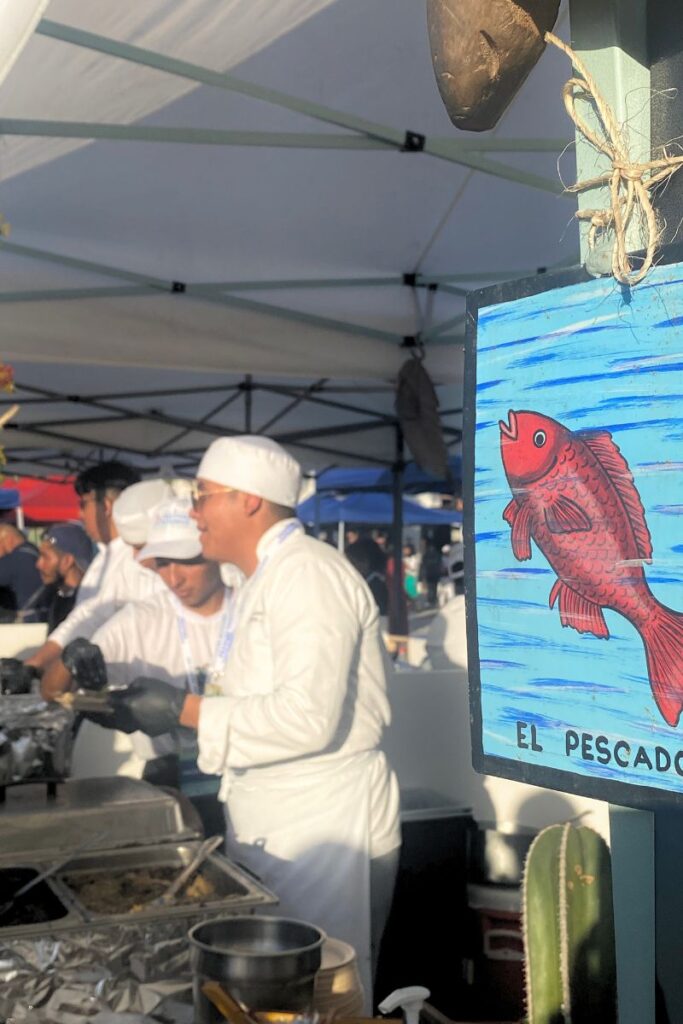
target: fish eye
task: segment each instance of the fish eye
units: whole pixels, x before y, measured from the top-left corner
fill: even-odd
[[[533,443],[536,447],[540,448],[544,446],[547,438],[546,433],[542,430],[537,430],[533,436]]]

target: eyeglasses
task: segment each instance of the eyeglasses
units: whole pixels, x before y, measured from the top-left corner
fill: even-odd
[[[195,511],[199,509],[205,500],[217,494],[234,492],[237,489],[229,487],[223,487],[210,491],[203,490],[202,484],[195,479],[191,484],[190,494],[192,506]]]

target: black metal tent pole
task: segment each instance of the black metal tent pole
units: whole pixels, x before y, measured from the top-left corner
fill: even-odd
[[[392,467],[393,518],[391,536],[393,558],[392,599],[390,603],[390,632],[396,635],[407,635],[408,628],[403,579],[403,483],[405,463],[404,458],[404,439],[400,425],[396,423],[396,457]]]
[[[251,374],[247,374],[241,387],[244,393],[245,401],[245,434],[252,434],[252,419],[253,397],[253,379]]]

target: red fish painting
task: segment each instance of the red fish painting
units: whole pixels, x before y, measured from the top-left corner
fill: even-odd
[[[513,553],[518,560],[530,559],[532,538],[558,576],[548,597],[551,609],[558,602],[561,625],[602,638],[610,637],[602,609],[615,610],[637,629],[644,643],[650,683],[659,712],[670,726],[677,725],[683,704],[683,616],[658,602],[648,585],[642,565],[652,560],[652,543],[642,503],[627,462],[608,431],[571,431],[555,420],[534,411],[509,411],[508,422],[499,421],[502,463],[513,495],[502,516],[510,526]]]

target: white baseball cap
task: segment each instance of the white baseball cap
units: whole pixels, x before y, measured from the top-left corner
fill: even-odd
[[[300,464],[276,442],[266,437],[251,435],[219,438],[210,444],[201,461],[197,473],[198,477],[248,493],[289,508],[295,508],[299,497],[302,473]]]
[[[190,499],[177,497],[160,504],[150,526],[147,543],[138,554],[138,561],[154,557],[181,560],[192,559],[202,554],[202,550],[199,532],[195,522],[190,517],[191,503]]]
[[[137,546],[146,543],[152,519],[159,505],[173,496],[173,492],[169,484],[164,479],[151,479],[136,483],[123,490],[113,503],[112,514],[119,534],[126,543]]]

